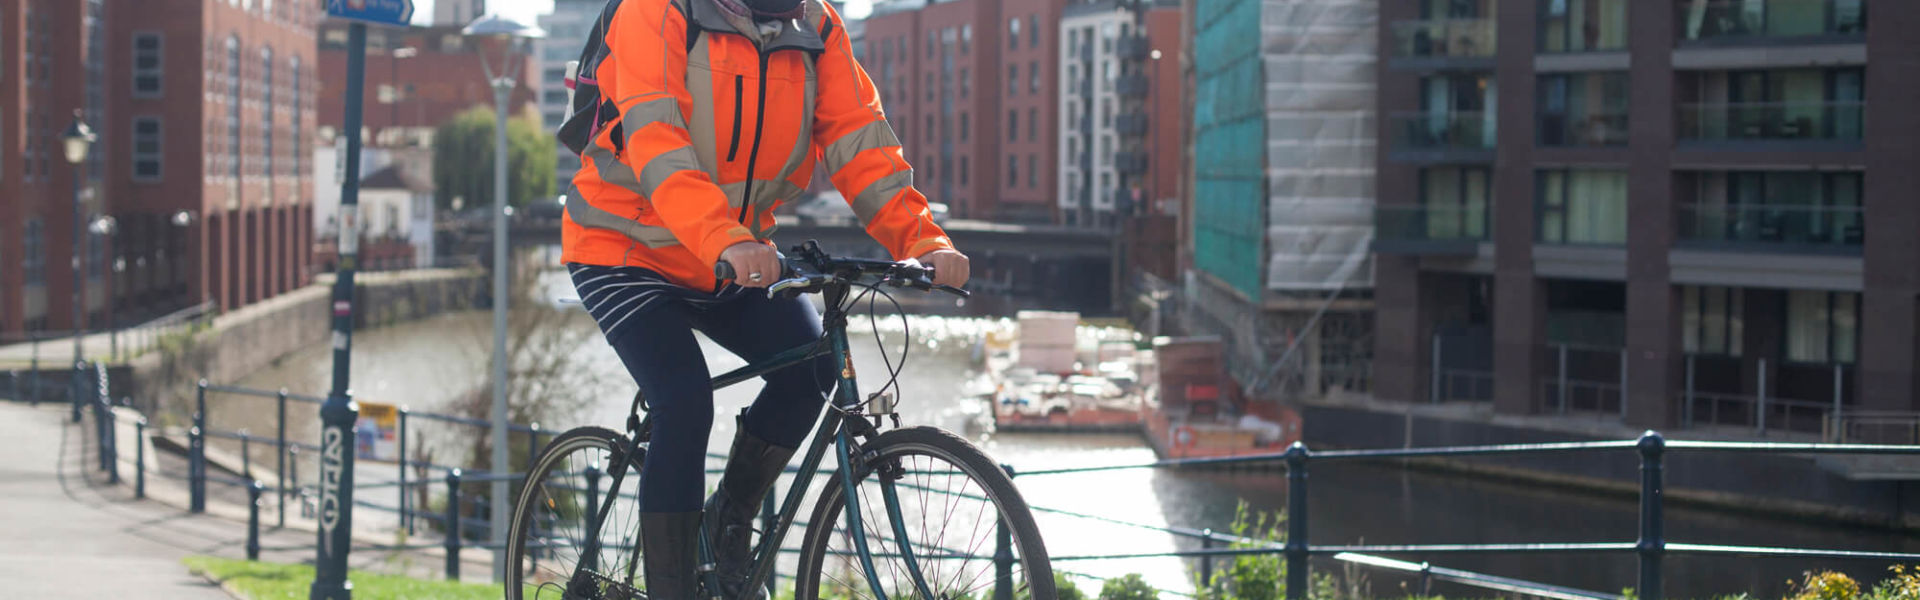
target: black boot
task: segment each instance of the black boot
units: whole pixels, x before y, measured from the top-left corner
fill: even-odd
[[[760,439],[747,431],[741,422],[719,487],[705,505],[706,518],[704,532],[714,553],[715,565],[725,599],[741,598],[750,573],[753,520],[757,515],[763,499],[796,450],[778,446]]]
[[[697,542],[702,513],[697,512],[663,513],[648,512],[641,514],[642,545],[647,597],[651,600],[699,600],[697,571]]]

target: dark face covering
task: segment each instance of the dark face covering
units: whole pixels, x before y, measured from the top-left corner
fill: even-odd
[[[804,16],[804,0],[744,0],[744,2],[751,11],[755,19],[760,20],[775,19],[780,20],[800,18]]]

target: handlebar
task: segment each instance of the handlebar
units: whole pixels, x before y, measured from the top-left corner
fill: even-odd
[[[769,294],[812,291],[831,283],[853,283],[870,278],[877,284],[907,287],[923,291],[943,291],[962,298],[970,297],[970,292],[960,288],[933,283],[934,269],[914,262],[901,262],[848,258],[834,258],[820,250],[816,242],[810,240],[793,248],[794,257],[781,256],[782,271],[781,280],[769,286]],[[723,260],[715,263],[713,269],[716,280],[736,280],[737,273],[732,264]]]

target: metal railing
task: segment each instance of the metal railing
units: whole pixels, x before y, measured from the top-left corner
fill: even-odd
[[[1865,228],[1864,207],[1858,206],[1683,204],[1678,207],[1679,238],[1684,243],[1709,246],[1733,246],[1759,248],[1780,247],[1799,249],[1813,245],[1858,252],[1864,243]]]
[[[1489,151],[1494,149],[1496,134],[1494,124],[1481,112],[1420,112],[1416,113],[1399,113],[1391,116],[1391,126],[1395,134],[1396,147],[1403,149],[1428,150],[1460,150]]]
[[[1627,144],[1629,139],[1629,114],[1623,111],[1609,111],[1580,114],[1543,114],[1540,119],[1539,132],[1541,144],[1547,146],[1618,146]]]
[[[1827,101],[1823,102],[1739,102],[1682,104],[1679,109],[1679,139],[1686,141],[1726,142],[1731,141],[1858,141],[1862,139],[1864,122],[1864,101]]]
[[[1400,205],[1377,205],[1375,209],[1376,239],[1388,242],[1481,242],[1490,240],[1491,211],[1485,203],[1462,205],[1434,205],[1422,204]]]
[[[1124,552],[1055,555],[1051,559],[1063,567],[1079,562],[1134,558],[1194,558],[1203,585],[1213,583],[1214,560],[1253,555],[1277,555],[1287,564],[1284,596],[1291,600],[1306,598],[1313,557],[1419,575],[1422,593],[1432,581],[1446,581],[1494,591],[1561,600],[1619,600],[1617,596],[1392,559],[1385,556],[1440,556],[1462,554],[1633,554],[1639,558],[1637,586],[1641,600],[1662,600],[1665,559],[1673,555],[1819,558],[1920,561],[1920,554],[1678,543],[1665,538],[1664,458],[1671,453],[1920,455],[1920,446],[1670,441],[1650,430],[1635,440],[1423,448],[1314,451],[1297,442],[1285,452],[1232,457],[1164,460],[1118,465],[1006,471],[1019,479],[1114,470],[1284,466],[1287,479],[1287,515],[1284,541],[1258,540],[1218,533],[1213,530],[1149,525],[1060,508],[1033,506],[1036,512],[1166,533],[1198,542],[1199,548],[1166,552]],[[1634,540],[1566,543],[1325,545],[1312,543],[1313,522],[1308,512],[1309,470],[1321,465],[1414,458],[1465,458],[1524,455],[1602,454],[1632,452],[1640,457],[1639,518]],[[410,530],[412,518],[424,517],[445,531],[442,541],[386,545],[356,544],[356,548],[392,550],[442,549],[446,555],[446,575],[458,579],[462,548],[496,546],[467,542],[467,534],[491,528],[472,500],[463,488],[502,479],[518,481],[522,474],[470,475],[455,467],[424,465],[442,471],[439,477],[356,482],[358,489],[396,488],[402,497],[399,510],[356,500],[354,507],[397,512],[403,516],[400,527]],[[319,398],[201,383],[191,438],[188,484],[195,489],[192,511],[204,511],[206,482],[245,488],[249,507],[246,552],[251,560],[263,549],[296,550],[312,547],[263,548],[259,542],[260,508],[270,489],[278,495],[296,474],[283,472],[297,461],[275,466],[284,475],[274,489],[245,475],[251,464],[243,464],[241,479],[207,474],[206,439],[212,436],[294,450],[313,446],[287,440],[283,429],[271,440],[253,438],[244,432],[207,430],[204,396],[207,392],[273,399],[283,415],[286,402],[316,403]],[[96,368],[98,388],[90,391],[101,470],[118,482],[114,414],[102,369]],[[410,509],[405,498],[408,487],[444,486],[446,503],[441,511]],[[136,422],[135,495],[144,497],[150,465],[143,448],[148,429],[143,419]],[[1008,540],[1001,538],[991,553],[949,552],[955,557],[1009,562]],[[427,413],[401,413],[448,424],[484,426],[484,421]],[[538,438],[538,428],[515,426],[516,431]],[[834,476],[836,471],[824,469],[815,476]],[[1063,574],[1086,577],[1061,568]]]
[[[1538,47],[1542,53],[1562,53],[1608,51],[1625,51],[1627,42],[1626,32],[1631,14],[1629,5],[1631,0],[1575,0],[1571,2],[1560,1],[1551,5],[1561,7],[1561,13],[1555,14],[1543,5],[1539,15]]]
[[[1495,20],[1484,18],[1472,19],[1443,19],[1399,21],[1391,24],[1395,56],[1401,58],[1491,58],[1497,50]]]
[[[1694,0],[1677,3],[1677,33],[1682,43],[1735,43],[1751,40],[1813,36],[1839,38],[1864,36],[1867,26],[1864,0]]]

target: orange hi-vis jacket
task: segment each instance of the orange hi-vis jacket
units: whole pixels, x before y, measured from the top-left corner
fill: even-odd
[[[841,17],[820,0],[806,0],[806,19],[780,22],[778,28],[730,15],[710,0],[622,0],[607,9],[594,33],[604,32],[604,60],[579,78],[598,87],[596,111],[613,118],[599,123],[585,147],[563,225],[563,262],[610,266],[639,266],[658,272],[678,284],[701,290],[714,289],[713,266],[724,249],[741,241],[767,241],[775,229],[773,208],[802,194],[821,161],[868,233],[899,260],[952,246],[944,231],[933,222],[925,197],[912,186],[912,171],[885,116],[874,84],[853,57]]]

